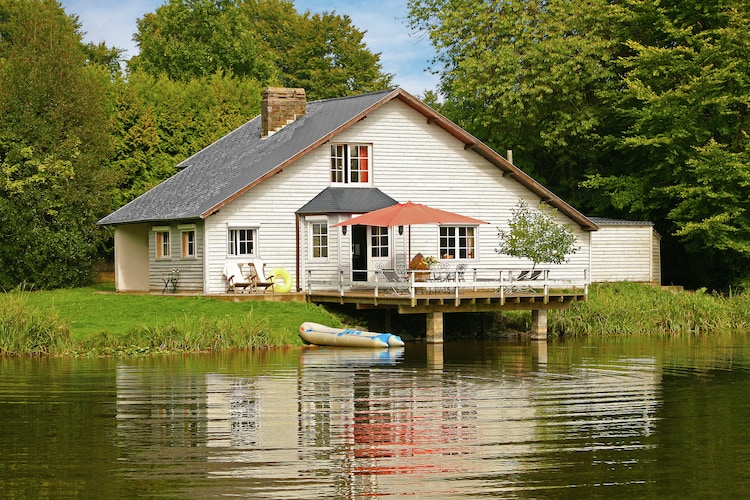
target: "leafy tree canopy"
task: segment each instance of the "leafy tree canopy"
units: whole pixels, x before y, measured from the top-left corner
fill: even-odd
[[[517,163],[559,194],[593,215],[652,219],[663,235],[665,280],[691,285],[725,285],[732,275],[750,276],[747,223],[750,112],[750,4],[742,0],[721,0],[710,4],[697,0],[629,0],[625,2],[602,0],[491,1],[409,0],[411,27],[427,32],[438,52],[434,67],[441,74],[442,112],[499,150],[513,149]]]
[[[111,208],[101,193],[107,191],[115,179],[104,163],[110,152],[107,86],[110,81],[110,74],[96,63],[88,66],[76,18],[67,16],[56,1],[0,0],[0,116],[4,117],[0,125],[0,229],[0,287],[7,289],[24,282],[41,287],[70,286],[86,283],[91,277],[104,234],[96,225],[97,220]]]
[[[134,37],[140,48],[140,54],[129,61],[130,70],[141,70],[158,77],[162,73],[173,79],[183,81],[212,74],[220,70],[238,77],[254,79],[264,84],[304,87],[312,99],[348,95],[391,87],[391,76],[382,72],[378,54],[371,53],[362,41],[364,33],[353,26],[349,18],[332,13],[300,15],[289,0],[170,0],[155,11],[138,20],[138,30]]]

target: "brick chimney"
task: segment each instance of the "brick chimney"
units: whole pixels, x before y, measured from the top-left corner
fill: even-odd
[[[284,88],[268,87],[262,93],[261,117],[262,123],[262,137],[268,137],[299,117],[306,114],[306,94],[304,89],[300,88]]]

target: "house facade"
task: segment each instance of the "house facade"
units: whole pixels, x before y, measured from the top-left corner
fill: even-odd
[[[481,278],[496,278],[498,269],[529,268],[530,262],[497,253],[499,228],[505,228],[519,199],[534,207],[543,202],[555,208],[557,220],[574,231],[579,249],[565,264],[549,267],[553,279],[579,281],[590,272],[591,236],[597,225],[483,143],[402,89],[306,103],[304,89],[270,89],[264,90],[262,114],[178,165],[180,172],[100,221],[115,228],[115,274],[117,291],[162,291],[165,276],[179,269],[179,291],[215,294],[227,292],[227,282],[223,270],[226,262],[265,262],[267,269],[284,268],[291,276],[292,290],[305,290],[307,278],[336,280],[341,275],[354,282],[371,280],[376,266],[391,267],[405,263],[416,253],[464,264]],[[487,221],[479,225],[416,225],[408,228],[364,226],[333,227],[337,222],[406,200]]]

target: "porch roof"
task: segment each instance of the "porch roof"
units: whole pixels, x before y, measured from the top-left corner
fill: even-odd
[[[299,215],[323,214],[330,213],[342,214],[365,213],[397,204],[397,200],[387,195],[377,188],[349,187],[327,187],[297,211]]]

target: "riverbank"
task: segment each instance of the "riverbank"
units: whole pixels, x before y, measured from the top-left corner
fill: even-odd
[[[310,321],[337,326],[356,321],[315,305],[298,302],[230,302],[207,297],[174,297],[155,295],[114,294],[111,282],[83,288],[34,292],[14,292],[0,295],[0,355],[131,355],[167,352],[194,352],[228,349],[248,349],[302,345],[296,331],[302,322]],[[750,330],[750,293],[729,296],[700,292],[676,292],[630,283],[592,285],[588,302],[575,303],[568,311],[550,311],[549,324],[550,335],[638,335],[723,332],[737,330]],[[530,313],[510,313],[498,324],[511,330],[528,329]]]
[[[13,292],[0,295],[0,355],[48,354],[53,355],[132,355],[165,352],[195,352],[228,349],[247,349],[302,345],[296,332],[303,321],[313,321],[340,327],[342,318],[316,305],[299,302],[234,302],[205,297],[179,297],[145,294],[115,294],[111,282],[89,287],[31,292]]]

